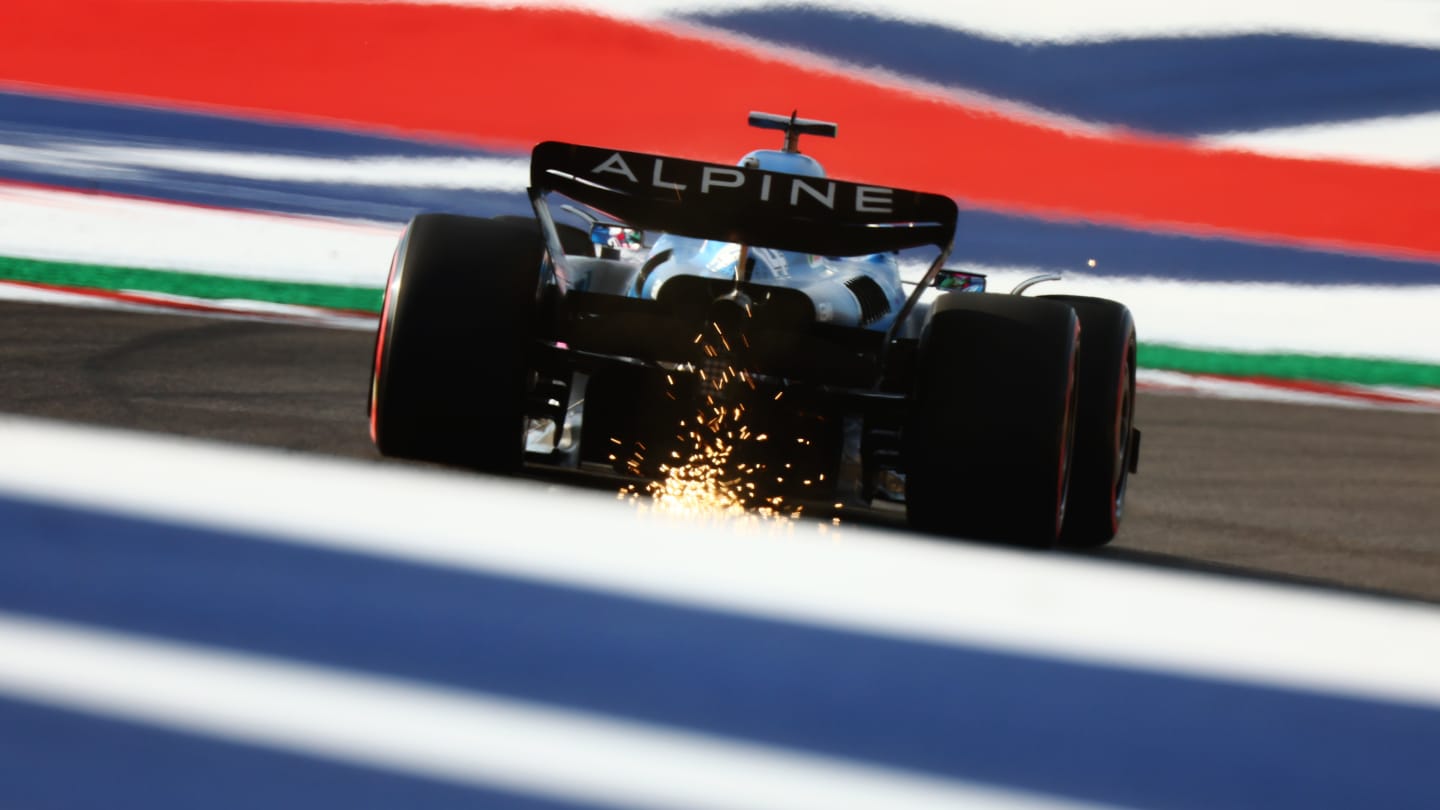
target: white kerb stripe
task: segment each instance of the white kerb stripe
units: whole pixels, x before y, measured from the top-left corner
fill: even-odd
[[[0,184],[0,255],[100,265],[202,273],[238,278],[289,281],[381,288],[403,225],[218,209],[94,194],[85,194]]]
[[[1354,161],[1425,168],[1440,168],[1440,111],[1420,114],[1317,123],[1304,125],[1227,133],[1203,137],[1204,142],[1219,146],[1284,156]]]
[[[1277,33],[1436,47],[1440,42],[1440,11],[1431,0],[1371,0],[1362,4],[1332,0],[1211,0],[1201,3],[1158,3],[1151,0],[1091,0],[1082,4],[1057,0],[1013,0],[1003,3],[980,0],[828,0],[822,6],[834,11],[945,26],[1007,40],[1076,42],[1143,37],[1177,37]],[[388,0],[398,3],[484,6],[579,7],[614,16],[653,19],[689,12],[722,11],[752,8],[781,8],[796,4],[789,0],[504,0]],[[332,0],[298,0],[302,2],[328,2]]]
[[[39,146],[0,144],[0,161],[36,165],[61,173],[125,176],[152,170],[179,171],[210,175],[298,183],[327,183],[366,185],[399,188],[429,188],[521,192],[529,185],[528,159],[475,156],[416,156],[380,154],[347,158],[199,149],[122,146],[76,140],[53,141]]]
[[[369,464],[78,427],[0,415],[0,490],[44,500],[266,534],[298,544],[537,579],[770,618],[949,644],[956,643],[1107,665],[1190,674],[1440,706],[1440,608],[1126,566],[1104,561],[913,539],[905,534],[846,525],[821,536],[828,524],[802,523],[787,532],[774,526],[680,522],[638,515],[632,505],[572,488],[405,466]]]
[[[36,701],[168,728],[464,784],[575,800],[640,807],[767,810],[829,808],[1063,808],[1079,804],[939,779],[459,691],[245,655],[143,639],[0,613],[0,690]]]

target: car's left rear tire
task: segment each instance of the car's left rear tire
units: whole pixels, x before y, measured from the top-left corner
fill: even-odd
[[[370,402],[371,435],[381,454],[503,473],[518,471],[524,460],[525,416],[531,379],[528,356],[536,334],[537,296],[543,253],[540,237],[532,225],[445,214],[420,214],[411,221],[398,245],[387,284],[375,349]]]
[[[588,233],[574,226],[557,222],[556,229],[563,249],[567,255],[590,257],[594,255],[594,247]],[[543,234],[539,221],[533,217],[516,215],[499,215],[491,219],[496,222],[521,226],[532,230],[538,234]]]

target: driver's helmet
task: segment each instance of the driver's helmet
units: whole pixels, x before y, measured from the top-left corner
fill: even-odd
[[[738,164],[743,167],[813,177],[825,177],[825,172],[821,164],[812,157],[796,152],[788,152],[780,150],[755,150],[744,156]]]
[[[735,278],[740,246],[735,244],[666,234],[657,240],[650,251],[653,258],[668,250],[666,266],[662,271],[646,275],[638,292],[641,297],[653,297],[659,286],[669,277],[678,274],[696,275],[720,278]],[[782,282],[788,278],[816,271],[820,257],[791,251],[752,249],[751,258],[755,262],[751,278],[758,282]],[[778,150],[755,150],[744,156],[737,164],[742,167],[812,177],[825,177],[825,172],[818,160],[803,154]]]

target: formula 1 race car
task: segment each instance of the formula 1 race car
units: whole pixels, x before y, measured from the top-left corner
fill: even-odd
[[[1024,546],[1101,545],[1116,536],[1129,475],[1137,466],[1140,433],[1133,427],[1136,337],[1131,313],[1119,302],[1087,297],[987,293],[983,275],[945,267],[955,235],[958,208],[948,196],[835,180],[797,146],[802,135],[835,137],[836,124],[752,112],[751,125],[784,131],[783,149],[751,151],[736,166],[550,141],[532,150],[530,199],[536,216],[484,218],[422,213],[409,223],[392,261],[376,343],[369,414],[372,437],[382,454],[505,473],[542,465],[657,481],[683,473],[730,492],[747,508],[809,503],[899,512],[920,531]]]

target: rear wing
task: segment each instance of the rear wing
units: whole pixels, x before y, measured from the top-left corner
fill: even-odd
[[[957,207],[949,197],[927,193],[632,152],[546,141],[534,147],[531,160],[532,197],[539,198],[546,192],[557,192],[633,226],[701,238],[833,256],[862,255],[934,244],[947,255],[955,234]]]

